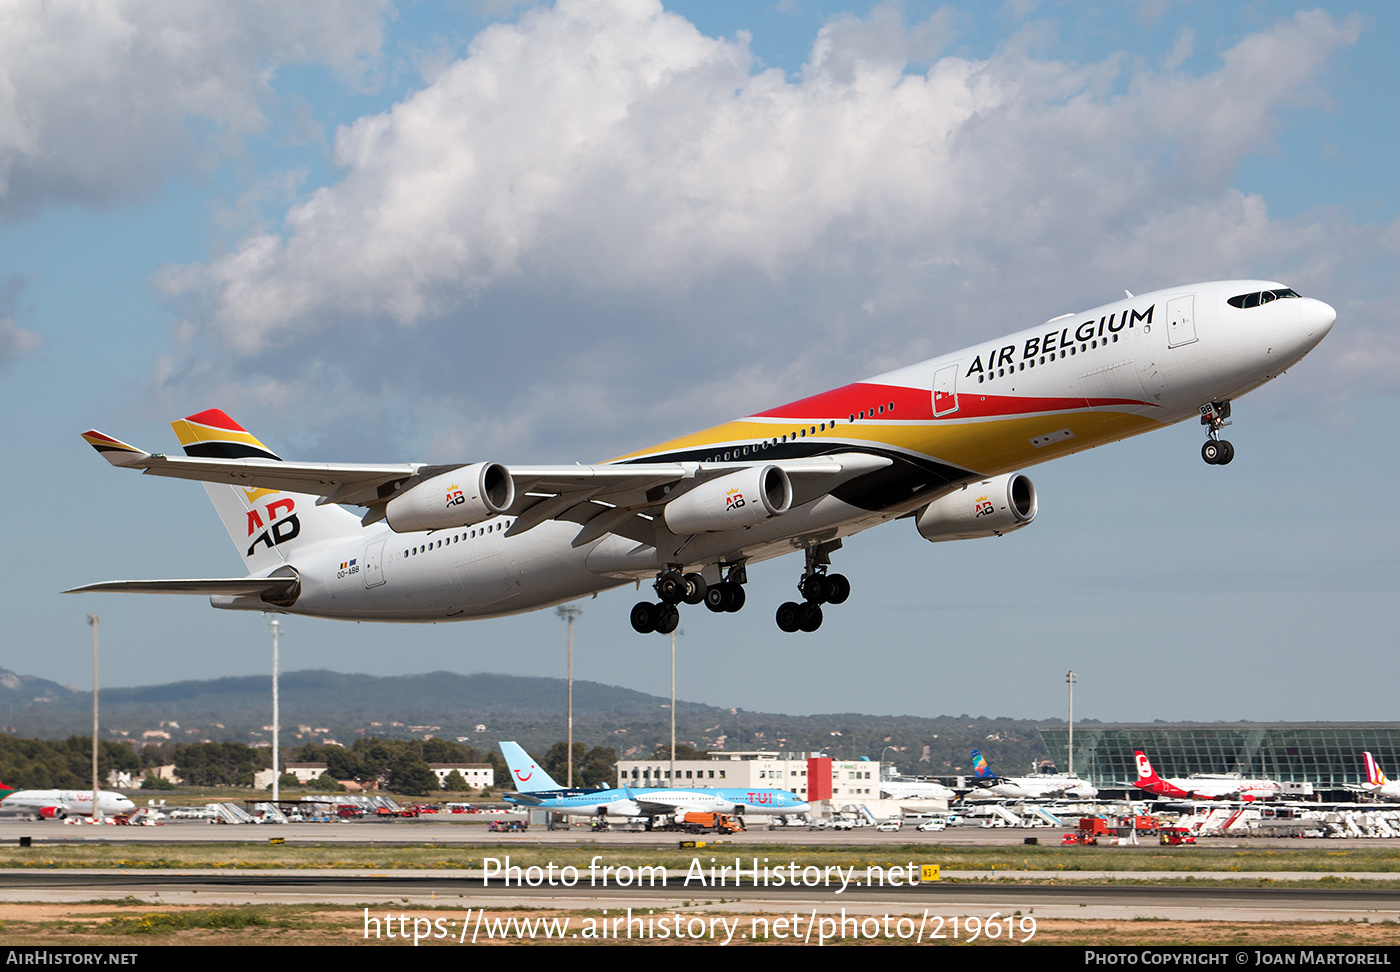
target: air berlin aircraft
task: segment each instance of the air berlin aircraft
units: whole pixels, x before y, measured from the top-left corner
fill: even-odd
[[[1028,525],[1037,513],[1037,495],[1022,468],[1194,418],[1204,427],[1203,460],[1228,465],[1235,448],[1219,434],[1230,422],[1231,402],[1295,365],[1330,331],[1334,308],[1273,281],[1231,281],[1189,285],[1121,300],[593,465],[519,466],[490,461],[446,465],[286,463],[223,412],[212,408],[172,423],[186,456],[153,455],[94,430],[83,435],[111,464],[155,475],[203,481],[244,562],[248,577],[106,582],[74,590],[208,594],[214,607],[365,621],[432,622],[510,615],[547,607],[634,582],[649,581],[657,598],[634,605],[630,622],[639,633],[675,631],[681,602],[729,613],[744,607],[748,565],[800,550],[805,559],[796,599],[777,607],[776,622],[783,631],[814,631],[823,623],[823,605],[840,605],[852,591],[847,578],[829,568],[845,537],[904,516],[930,542],[1001,535]]]

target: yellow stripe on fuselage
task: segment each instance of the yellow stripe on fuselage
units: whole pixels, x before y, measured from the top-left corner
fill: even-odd
[[[822,451],[847,446],[854,449],[886,447],[972,470],[983,475],[996,475],[1162,427],[1162,422],[1126,411],[1084,410],[1027,416],[997,416],[969,420],[947,419],[893,423],[873,421],[837,422],[817,431],[789,420],[736,420],[609,460],[615,462],[663,458],[679,453],[715,450],[703,459],[724,462],[724,452],[730,452],[730,461],[763,460],[764,450],[753,445],[787,435],[787,442],[822,443]],[[1073,436],[1037,449],[1029,440],[1064,429],[1069,429]],[[746,445],[752,450],[746,456],[742,451]]]

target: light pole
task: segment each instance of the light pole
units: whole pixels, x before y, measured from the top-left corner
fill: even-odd
[[[1068,685],[1068,772],[1072,778],[1074,772],[1073,763],[1073,687],[1078,678],[1071,669],[1066,676],[1066,681]]]
[[[568,633],[567,664],[567,779],[566,786],[572,789],[573,781],[573,655],[573,628],[574,620],[583,613],[583,609],[575,605],[561,605],[556,610],[557,615],[566,620]]]
[[[94,822],[100,821],[99,798],[98,742],[99,722],[98,695],[98,628],[100,615],[88,614],[87,619],[92,628],[93,644],[93,719],[92,742],[92,786],[93,790],[92,817]]]
[[[670,708],[670,755],[669,784],[673,789],[676,785],[675,778],[676,734],[676,639],[678,635],[683,635],[684,631],[672,630],[670,637],[671,663]]]
[[[271,617],[268,622],[272,633],[273,651],[272,681],[273,723],[272,728],[273,771],[272,802],[278,804],[280,797],[280,754],[279,750],[280,736],[279,675],[279,646],[280,624],[276,617]]]

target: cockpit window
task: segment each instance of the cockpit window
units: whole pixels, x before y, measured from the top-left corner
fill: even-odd
[[[1277,299],[1301,297],[1293,289],[1286,289],[1269,290],[1253,293],[1234,296],[1228,300],[1229,304],[1238,308],[1250,308],[1262,305]]]

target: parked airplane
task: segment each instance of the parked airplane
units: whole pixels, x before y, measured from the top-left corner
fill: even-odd
[[[899,778],[899,779],[880,780],[880,797],[898,800],[917,800],[921,799],[942,800],[954,800],[957,795],[955,791],[937,782],[924,780]]]
[[[1380,799],[1393,802],[1400,801],[1400,782],[1393,782],[1389,781],[1371,752],[1363,752],[1363,761],[1366,772],[1367,782],[1359,787],[1361,791],[1366,792]]]
[[[505,795],[507,801],[518,805],[538,807],[577,816],[651,817],[666,814],[697,812],[755,815],[798,815],[810,812],[808,803],[789,791],[774,789],[716,788],[698,789],[668,788],[614,788],[579,790],[562,787],[520,747],[511,741],[499,743],[519,792]]]
[[[1190,285],[1136,296],[766,411],[594,465],[509,466],[489,461],[453,465],[286,463],[220,410],[207,410],[172,423],[186,457],[151,454],[94,430],[83,437],[114,466],[204,482],[248,570],[248,577],[98,583],[73,590],[208,594],[214,607],[358,620],[424,622],[503,616],[554,605],[633,582],[651,581],[657,600],[636,603],[630,619],[639,633],[675,631],[681,602],[732,613],[744,606],[748,565],[801,549],[806,557],[797,600],[780,605],[776,621],[784,632],[817,630],[826,605],[842,604],[851,592],[849,580],[828,568],[845,537],[904,516],[931,542],[1001,535],[1029,524],[1037,514],[1037,491],[1019,469],[1199,416],[1207,437],[1201,452],[1207,464],[1228,464],[1235,448],[1219,434],[1230,422],[1231,402],[1295,365],[1329,332],[1335,310],[1273,281],[1233,281]]]
[[[1155,796],[1168,798],[1202,800],[1241,800],[1246,801],[1274,799],[1282,795],[1282,785],[1274,780],[1244,779],[1237,775],[1200,774],[1188,778],[1160,778],[1143,752],[1135,751],[1138,778],[1133,785]]]
[[[1011,799],[1092,799],[1099,792],[1091,783],[1070,774],[1036,774],[1024,777],[1010,778],[997,776],[991,772],[987,763],[978,750],[974,749],[972,755],[976,787],[966,795],[970,799],[989,796]]]
[[[68,816],[92,816],[93,794],[91,790],[18,790],[10,793],[0,800],[0,810],[32,814],[42,818],[63,819]],[[128,798],[117,792],[99,790],[97,808],[100,815],[112,816],[130,813],[136,809],[136,805]]]

